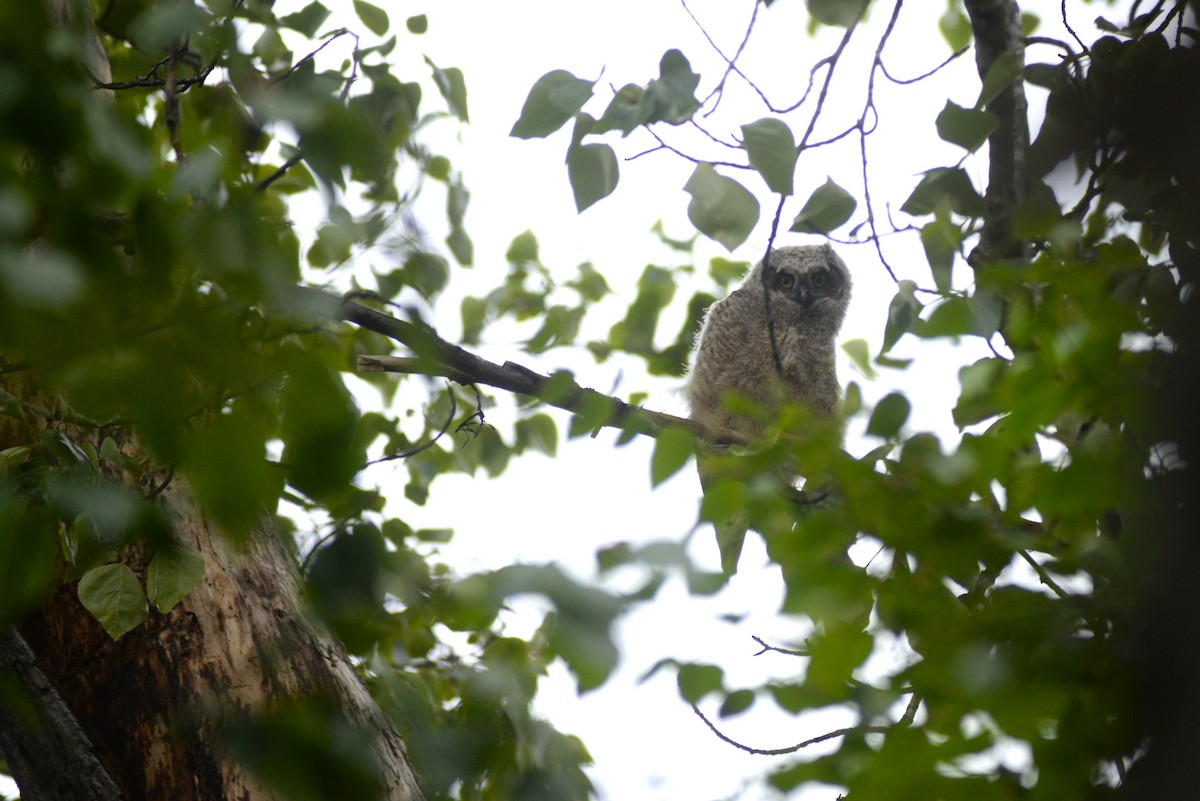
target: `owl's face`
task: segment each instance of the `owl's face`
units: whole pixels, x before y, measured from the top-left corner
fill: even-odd
[[[771,252],[767,283],[769,289],[798,305],[802,310],[844,310],[850,291],[850,277],[845,265],[828,245],[812,246],[784,247]]]

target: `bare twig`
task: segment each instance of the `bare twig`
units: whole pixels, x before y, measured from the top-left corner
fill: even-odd
[[[877,45],[868,79],[867,93],[862,112],[855,127],[859,132],[864,198],[867,214],[867,223],[871,233],[871,238],[881,263],[894,282],[898,283],[899,279],[883,252],[871,197],[869,175],[867,145],[867,137],[876,128],[866,129],[866,122],[869,115],[873,116],[877,123],[878,115],[874,103],[874,83],[877,70],[883,70],[882,54],[898,19],[904,0],[897,0],[884,32]]]
[[[773,293],[770,289],[773,270],[770,265],[770,258],[777,232],[780,219],[787,196],[781,195],[772,223],[771,229],[766,248],[762,261],[760,276],[764,289],[763,295],[764,311],[767,322],[768,335],[774,365],[777,375],[782,378],[784,374],[775,331],[775,322],[771,307],[771,297]]]
[[[448,392],[450,407],[446,420],[437,432],[425,442],[419,445],[401,452],[385,455],[379,458],[367,462],[364,467],[414,456],[430,448],[446,434],[457,413],[457,403],[452,389]]]
[[[478,383],[537,398],[550,405],[594,419],[597,425],[615,427],[635,433],[653,436],[667,426],[679,426],[689,429],[702,439],[714,444],[749,444],[751,440],[738,433],[706,426],[684,418],[643,409],[578,385],[566,372],[547,377],[512,361],[499,366],[441,338],[430,327],[399,319],[317,289],[294,285],[284,294],[291,311],[351,322],[400,342],[410,348],[416,355],[398,371],[443,375],[453,380],[466,379],[465,383]],[[398,366],[390,358],[375,356],[378,370]]]
[[[273,183],[284,176],[289,169],[299,163],[303,158],[303,153],[296,153],[290,157],[279,167],[269,175],[261,180],[256,184],[255,189],[258,193],[264,191]]]
[[[850,734],[871,733],[886,734],[891,727],[874,725],[849,727],[828,732],[824,734],[787,747],[776,749],[762,749],[748,746],[729,737],[719,730],[694,704],[692,710],[709,728],[719,739],[745,752],[758,755],[774,756],[794,753],[807,747],[823,742]]]
[[[1057,584],[1044,568],[1038,563],[1026,549],[1019,549],[1017,552],[1033,569],[1038,576],[1040,581],[1053,591],[1059,598],[1066,598],[1070,596],[1061,586]]]
[[[716,101],[704,116],[708,116],[715,112],[723,95],[725,86],[731,73],[736,73],[745,80],[753,87],[753,85],[735,64],[747,44],[754,27],[759,9],[759,4],[754,2],[751,17],[741,41],[733,57],[727,57],[717,45],[704,26],[698,19],[688,6],[686,0],[680,0],[685,11],[696,25],[715,52],[726,62],[726,71],[718,83],[704,100],[702,105],[706,104],[716,96]]]
[[[834,52],[825,59],[829,65],[808,127],[798,145],[798,151],[803,152],[808,146],[808,141],[813,132],[824,107],[825,101],[840,57],[858,27],[858,19],[852,24],[848,26]],[[796,105],[783,111],[789,111],[793,110],[803,103],[808,94],[807,89],[805,95]]]
[[[757,636],[752,636],[752,639],[762,647],[754,656],[758,656],[770,652],[780,653],[785,655],[803,657],[810,656],[810,652],[805,649],[799,649],[795,650],[782,648],[768,644],[761,638]]]
[[[937,73],[967,52],[971,48],[968,46],[963,46],[950,56],[938,65],[928,71],[913,78],[905,79],[899,79],[892,76],[882,62],[878,63],[880,68],[886,78],[893,83],[901,85],[906,85],[913,84],[926,79]]]

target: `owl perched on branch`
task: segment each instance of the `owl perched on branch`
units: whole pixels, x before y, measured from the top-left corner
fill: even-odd
[[[761,435],[764,424],[781,405],[792,403],[807,405],[818,415],[834,416],[841,394],[835,366],[835,340],[844,319],[851,293],[851,277],[845,264],[827,244],[819,246],[791,246],[770,251],[766,267],[761,261],[749,271],[738,289],[710,307],[696,345],[686,391],[692,419],[707,425],[753,436]],[[725,571],[734,572],[747,526],[743,514],[738,519],[716,526]],[[740,413],[730,401],[734,394],[752,403],[750,413]],[[707,484],[706,457],[699,460],[702,483]]]
[[[747,274],[739,288],[710,307],[697,342],[686,391],[694,421],[751,435],[761,434],[759,423],[731,412],[722,400],[733,391],[766,410],[787,402],[804,402],[820,415],[833,415],[841,393],[835,367],[835,339],[845,316],[851,292],[851,278],[847,267],[828,244],[819,246],[790,246],[771,251],[767,268],[760,261]],[[776,348],[773,354],[765,297],[768,292]]]

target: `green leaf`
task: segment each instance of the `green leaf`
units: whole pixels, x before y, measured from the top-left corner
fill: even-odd
[[[844,693],[854,671],[869,655],[873,646],[873,637],[859,627],[852,624],[837,625],[809,640],[810,659],[805,679],[817,688],[836,697]]]
[[[525,449],[532,449],[552,458],[556,455],[558,439],[557,428],[553,418],[546,414],[540,413],[517,421],[515,425],[515,441],[518,448]]]
[[[511,136],[524,139],[545,137],[556,131],[579,111],[592,95],[594,83],[576,77],[568,71],[559,69],[548,72],[536,81],[528,95],[518,119],[510,132]]]
[[[719,710],[719,717],[726,718],[739,714],[749,709],[755,701],[756,697],[755,693],[751,690],[747,689],[742,689],[733,692],[727,695]]]
[[[505,254],[505,260],[511,264],[537,263],[539,258],[539,249],[537,237],[532,231],[526,230],[512,239]]]
[[[666,52],[660,61],[660,76],[643,87],[633,84],[624,85],[615,95],[596,125],[596,133],[619,129],[626,136],[638,126],[659,122],[679,124],[690,119],[700,107],[700,101],[694,96],[701,77],[692,70],[686,57],[679,51],[674,49]]]
[[[983,145],[997,125],[997,119],[991,112],[963,108],[948,100],[945,106],[936,119],[936,127],[939,136],[942,140],[962,147],[969,152],[973,152]]]
[[[462,185],[461,180],[456,179],[449,184],[447,195],[447,218],[450,224],[451,230],[446,239],[447,245],[457,261],[464,266],[470,266],[473,262],[473,244],[465,229],[463,223],[470,196],[470,192]]]
[[[710,163],[701,163],[696,167],[684,188],[692,197],[688,207],[689,219],[701,233],[715,240],[731,251],[746,241],[758,220],[759,214],[759,204],[752,194],[735,181],[717,173]]]
[[[462,331],[462,339],[465,344],[470,345],[477,344],[487,321],[487,314],[488,306],[485,300],[471,296],[466,296],[461,303]]]
[[[419,529],[414,532],[413,536],[418,540],[422,542],[433,543],[445,543],[450,542],[453,538],[453,529],[445,528],[440,528],[436,529]]]
[[[849,27],[857,23],[862,17],[870,0],[805,0],[805,4],[811,17],[826,25],[841,27]]]
[[[199,583],[205,572],[205,560],[200,555],[179,547],[167,547],[158,549],[149,566],[147,576],[147,593],[150,600],[160,612],[165,613],[169,611]]]
[[[852,363],[862,375],[869,379],[874,379],[877,375],[871,363],[869,345],[865,339],[858,338],[844,343],[842,348],[850,358]]]
[[[795,165],[798,157],[795,141],[790,128],[783,121],[773,118],[766,118],[742,126],[743,148],[747,151],[750,164],[762,177],[772,191],[784,195],[791,195],[793,191]]]
[[[651,484],[656,487],[672,476],[685,466],[695,452],[695,440],[690,430],[680,426],[668,426],[657,435],[651,462]]]
[[[793,221],[790,230],[796,232],[826,234],[844,224],[854,212],[857,204],[853,196],[829,178],[826,182],[812,193],[800,212]]]
[[[927,172],[909,197],[901,207],[901,211],[914,216],[922,216],[934,213],[940,206],[949,210],[967,217],[981,217],[986,211],[986,206],[982,198],[976,190],[966,172],[961,168],[936,168]]]
[[[325,22],[331,14],[330,10],[316,0],[312,1],[298,12],[293,13],[280,18],[280,23],[285,27],[297,31],[310,38],[314,37],[319,29]]]
[[[888,319],[886,323],[881,353],[887,353],[904,334],[912,330],[919,319],[919,315],[922,307],[915,297],[916,283],[909,281],[901,281],[897,294],[893,299],[889,307]]]
[[[432,69],[435,84],[446,101],[449,109],[461,122],[469,122],[465,82],[463,74],[460,69],[453,67],[444,69],[440,68],[426,56],[425,62]]]
[[[284,443],[283,462],[288,466],[288,482],[311,498],[325,499],[343,489],[350,481],[365,461],[364,445],[356,435],[359,413],[352,397],[339,376],[307,355],[291,367],[282,394],[283,412],[281,437]]]
[[[384,36],[389,29],[390,23],[387,13],[381,8],[363,0],[354,0],[353,4],[355,11],[358,16],[371,32],[378,36]]]
[[[678,667],[677,682],[680,694],[687,702],[694,704],[698,702],[707,694],[720,691],[723,686],[723,671],[718,666],[699,664],[685,664]]]
[[[617,159],[612,148],[606,144],[574,144],[568,149],[567,160],[568,176],[571,184],[577,211],[581,212],[613,192],[619,179],[619,169]]]
[[[936,218],[921,229],[920,237],[932,274],[936,288],[941,292],[948,292],[952,287],[952,270],[954,261],[961,245],[962,233],[958,226],[951,222],[947,214],[938,214]]]
[[[954,7],[949,9],[939,18],[938,27],[943,37],[952,50],[957,51],[969,45],[973,37],[973,33],[969,19],[960,8]]]
[[[116,640],[146,619],[148,615],[146,599],[135,574],[125,564],[110,564],[91,569],[79,580],[78,595],[81,603],[99,622],[112,639]]]
[[[894,438],[907,420],[911,410],[911,404],[905,396],[899,393],[891,393],[880,400],[873,412],[867,426],[867,434],[886,439]]]
[[[998,56],[989,69],[983,80],[979,97],[976,103],[976,108],[986,108],[994,99],[1022,76],[1022,67],[1013,54],[1008,51],[1004,51]]]
[[[427,32],[428,28],[428,20],[425,14],[409,16],[406,20],[406,27],[410,33],[419,35]]]
[[[645,122],[663,121],[673,125],[687,122],[700,107],[700,103],[694,96],[701,77],[691,69],[690,63],[681,51],[672,49],[665,52],[660,61],[660,74],[658,79],[647,86],[644,102],[647,106]]]

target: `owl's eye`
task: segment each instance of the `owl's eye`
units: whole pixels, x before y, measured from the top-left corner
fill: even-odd
[[[827,271],[822,270],[822,271],[816,273],[810,278],[811,285],[815,288],[821,288],[828,282],[829,276]]]
[[[789,274],[784,274],[779,276],[779,286],[784,290],[790,290],[795,284],[795,277]]]

